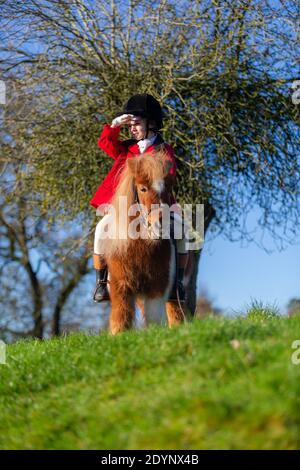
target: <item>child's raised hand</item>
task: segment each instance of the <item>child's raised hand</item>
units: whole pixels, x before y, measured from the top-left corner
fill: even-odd
[[[111,127],[117,127],[122,126],[126,124],[131,124],[131,122],[135,120],[135,116],[131,114],[124,114],[120,116],[115,118],[114,118],[111,124]]]

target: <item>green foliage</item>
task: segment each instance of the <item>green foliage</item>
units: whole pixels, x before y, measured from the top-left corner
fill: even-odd
[[[291,364],[292,344],[300,330],[300,318],[266,317],[263,313],[259,323],[253,317],[234,319],[221,317],[195,321],[171,330],[155,327],[142,331],[133,331],[114,337],[104,334],[96,337],[79,334],[47,341],[23,341],[8,347],[7,366],[1,366],[0,396],[1,400],[0,449],[171,449],[299,449],[300,403],[300,366]]]
[[[280,315],[279,309],[275,305],[273,306],[268,305],[264,306],[263,302],[255,300],[253,301],[252,301],[251,305],[248,309],[246,314],[249,319],[254,320],[262,321],[271,319]]]

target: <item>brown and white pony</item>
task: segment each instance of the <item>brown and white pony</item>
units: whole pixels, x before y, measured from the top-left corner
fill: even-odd
[[[171,164],[163,148],[155,152],[144,154],[138,157],[128,158],[113,199],[111,203],[115,212],[115,239],[108,238],[104,240],[104,253],[108,265],[109,277],[109,288],[111,300],[111,310],[109,323],[111,333],[116,334],[132,327],[135,314],[135,304],[139,305],[146,324],[155,323],[163,324],[167,321],[169,326],[180,324],[184,319],[184,314],[178,303],[167,301],[175,278],[175,249],[171,240],[166,238],[154,238],[147,229],[147,225],[140,223],[142,211],[137,211],[133,216],[128,213],[129,207],[137,201],[149,210],[147,218],[142,219],[149,224],[153,221],[152,217],[156,217],[158,224],[161,219],[151,209],[151,205],[164,203],[169,205],[173,179],[169,174]],[[143,237],[134,238],[123,236],[126,231],[120,236],[118,231],[122,224],[129,224],[137,222],[137,228],[143,231]],[[125,210],[120,209],[119,203],[121,198],[126,202]]]

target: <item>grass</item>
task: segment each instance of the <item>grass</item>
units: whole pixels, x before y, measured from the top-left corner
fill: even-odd
[[[293,340],[300,339],[300,317],[282,318],[257,309],[243,318],[208,318],[191,322],[171,330],[155,327],[142,331],[133,331],[114,337],[104,334],[93,336],[81,334],[45,341],[24,341],[8,346],[7,365],[0,365],[0,449],[295,449],[300,447],[300,365],[293,365],[291,360]]]

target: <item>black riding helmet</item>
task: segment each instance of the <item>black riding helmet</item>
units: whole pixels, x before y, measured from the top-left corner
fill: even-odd
[[[162,109],[159,102],[151,95],[146,93],[144,94],[137,94],[132,96],[125,104],[122,112],[118,113],[117,116],[121,116],[123,114],[130,114],[144,118],[147,120],[146,137],[147,138],[149,130],[153,130],[154,132],[158,132],[162,128],[163,124],[163,116]],[[149,121],[155,121],[155,127],[149,127]]]

